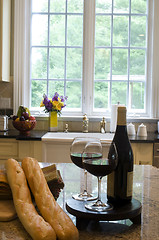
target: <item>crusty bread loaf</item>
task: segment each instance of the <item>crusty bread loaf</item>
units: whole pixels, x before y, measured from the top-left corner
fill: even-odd
[[[13,197],[14,205],[18,216],[24,227],[34,240],[54,240],[56,239],[56,235],[54,230],[49,223],[44,220],[37,212],[32,202],[29,188],[28,187],[25,175],[23,170],[17,161],[13,159],[8,159],[6,163],[7,176],[9,184],[11,188]]]
[[[50,223],[50,224],[54,229],[56,233],[58,240],[75,240],[79,239],[79,236],[77,228],[69,217],[62,209],[55,200],[49,189],[43,173],[36,159],[31,158],[27,157],[29,158],[24,158],[22,162],[22,167],[24,171],[30,187],[35,199],[35,201],[42,215],[46,221]]]

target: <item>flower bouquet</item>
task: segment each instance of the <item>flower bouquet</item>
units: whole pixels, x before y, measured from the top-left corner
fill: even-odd
[[[40,105],[40,107],[44,107],[44,111],[50,115],[50,131],[57,131],[58,127],[58,124],[57,115],[60,116],[61,114],[62,109],[66,106],[65,102],[67,99],[67,97],[61,96],[56,92],[52,98],[48,98],[46,94],[44,94],[43,99]]]
[[[61,113],[61,110],[66,106],[65,101],[66,101],[68,97],[60,96],[59,98],[59,95],[56,91],[54,95],[52,98],[48,98],[46,94],[44,94],[43,99],[40,105],[40,107],[45,107],[44,111],[47,113],[48,112],[56,112],[60,117]]]

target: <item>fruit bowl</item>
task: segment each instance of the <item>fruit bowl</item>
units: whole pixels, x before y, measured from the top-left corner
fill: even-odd
[[[19,134],[26,135],[36,126],[36,120],[32,120],[20,121],[14,121],[13,119],[12,123],[14,127],[15,128],[21,133]]]

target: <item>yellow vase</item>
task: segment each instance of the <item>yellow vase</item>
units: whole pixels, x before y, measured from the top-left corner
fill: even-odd
[[[55,111],[49,113],[50,123],[50,129],[48,129],[52,132],[54,132],[58,131],[58,121],[57,112],[53,112]]]

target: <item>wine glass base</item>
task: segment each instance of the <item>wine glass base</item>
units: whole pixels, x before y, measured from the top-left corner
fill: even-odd
[[[105,212],[109,211],[113,209],[113,206],[110,204],[97,201],[98,202],[86,204],[85,207],[87,210],[98,212]]]
[[[94,196],[91,194],[87,193],[83,192],[85,193],[77,194],[73,195],[72,198],[76,200],[83,201],[92,201],[97,199],[98,198]]]

